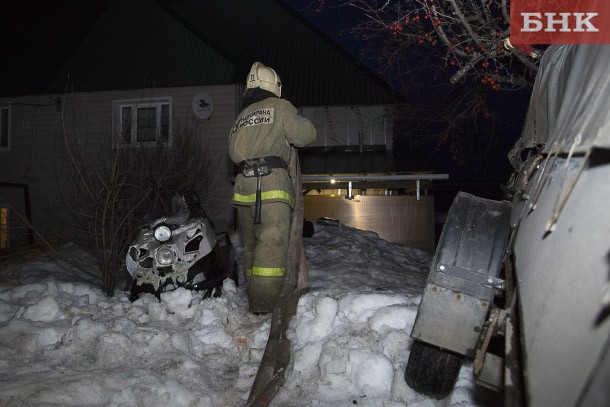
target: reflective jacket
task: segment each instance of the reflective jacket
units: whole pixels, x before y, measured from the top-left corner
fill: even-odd
[[[303,147],[313,142],[316,137],[316,130],[310,121],[297,114],[297,110],[288,100],[270,97],[245,108],[237,118],[229,134],[229,154],[232,161],[237,164],[243,160],[268,156],[279,156],[288,163],[290,156],[290,143],[296,147]],[[274,168],[272,172],[261,179],[261,196],[262,202],[284,202],[294,208],[294,193],[292,183],[287,171],[281,168]],[[255,205],[257,177],[248,177],[238,174],[236,178],[232,205]]]

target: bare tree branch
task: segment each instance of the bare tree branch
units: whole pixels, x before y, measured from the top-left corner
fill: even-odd
[[[457,69],[451,76],[451,83],[456,83],[471,76],[492,90],[514,89],[525,84],[530,87],[538,68],[539,55],[530,55],[518,50],[505,48],[505,43],[509,35],[509,17],[508,2],[504,0],[387,0],[380,4],[366,0],[318,0],[325,5],[348,6],[363,13],[364,20],[349,28],[351,32],[363,38],[380,40],[386,44],[379,56],[385,63],[381,66],[393,65],[404,59],[404,54],[410,52],[413,45],[432,46],[439,55],[445,55],[446,69]],[[444,48],[439,48],[436,44],[443,44]],[[512,78],[509,82],[501,79]]]

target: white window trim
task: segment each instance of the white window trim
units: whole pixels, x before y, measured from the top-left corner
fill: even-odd
[[[12,150],[11,149],[11,123],[12,109],[10,104],[0,104],[0,126],[1,126],[2,125],[1,120],[1,112],[2,110],[6,110],[8,111],[7,118],[8,116],[7,125],[7,132],[8,130],[7,139],[7,145],[5,146],[0,145],[0,152],[4,152]],[[1,127],[0,127],[0,131],[1,131]],[[0,136],[1,138],[1,133]]]
[[[112,113],[113,119],[113,144],[115,148],[126,147],[149,146],[156,146],[158,141],[142,142],[137,142],[137,120],[132,120],[131,127],[131,141],[125,144],[122,139],[122,107],[132,107],[132,112],[136,112],[138,108],[157,107],[156,116],[157,128],[161,128],[161,105],[168,105],[168,124],[169,128],[168,141],[162,144],[171,147],[172,141],[173,101],[171,95],[166,97],[137,98],[127,99],[119,99],[113,100],[113,109]]]

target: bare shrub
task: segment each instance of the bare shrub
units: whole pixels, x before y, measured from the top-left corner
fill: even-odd
[[[219,189],[225,180],[215,164],[214,156],[209,146],[202,141],[193,124],[187,121],[173,128],[171,145],[156,144],[136,147],[114,147],[110,137],[97,134],[82,135],[79,131],[64,129],[57,169],[58,175],[58,188],[64,206],[75,222],[75,228],[71,234],[83,240],[92,247],[100,264],[102,289],[109,295],[113,294],[117,278],[125,271],[124,261],[127,248],[139,230],[144,216],[158,205],[156,189],[179,192],[188,189],[197,191],[201,197],[204,208],[208,213],[217,213],[221,208],[222,202],[213,192]]]

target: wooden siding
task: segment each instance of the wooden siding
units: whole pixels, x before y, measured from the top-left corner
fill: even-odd
[[[69,220],[63,210],[57,193],[58,183],[55,168],[57,153],[61,148],[61,135],[65,132],[76,132],[89,141],[106,141],[109,148],[111,144],[113,100],[172,96],[173,123],[191,120],[202,139],[206,138],[214,152],[215,166],[226,179],[226,188],[217,191],[220,199],[226,201],[226,209],[214,220],[218,231],[227,230],[232,224],[232,211],[229,204],[232,188],[230,181],[232,174],[232,166],[228,158],[228,131],[233,123],[236,114],[235,101],[235,86],[231,85],[218,86],[167,88],[86,93],[69,93],[58,95],[26,96],[0,99],[0,103],[12,104],[11,139],[11,149],[0,153],[0,180],[6,182],[25,183],[30,186],[33,220],[36,230],[46,236],[58,236],[66,231],[58,225],[64,225]],[[213,98],[214,112],[208,121],[197,121],[192,117],[191,106],[193,97],[204,90]]]

